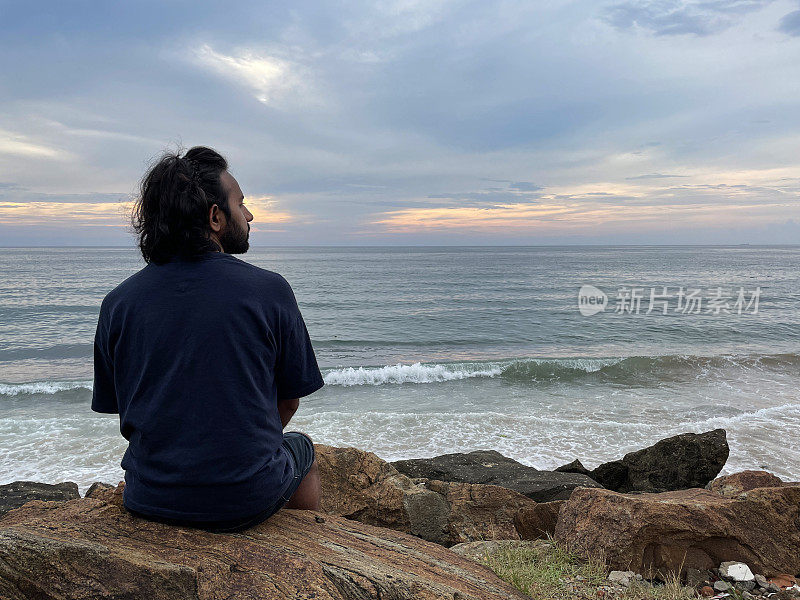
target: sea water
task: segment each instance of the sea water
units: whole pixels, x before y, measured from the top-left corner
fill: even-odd
[[[765,468],[790,481],[800,477],[800,247],[527,247],[253,248],[240,259],[284,275],[293,287],[311,336],[327,386],[303,401],[290,427],[309,433],[318,442],[367,449],[388,460],[491,448],[537,468],[550,469],[578,458],[589,468],[677,433],[726,428],[732,452],[724,472]],[[119,464],[127,444],[119,432],[118,416],[91,413],[92,343],[102,296],[144,265],[135,248],[0,248],[0,484],[17,480],[76,481],[83,491],[93,481],[117,482],[124,477]],[[582,286],[593,286],[606,297],[604,310],[584,316],[577,297]]]

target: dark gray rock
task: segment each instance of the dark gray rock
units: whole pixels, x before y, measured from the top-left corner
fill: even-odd
[[[116,486],[102,482],[94,482],[88,489],[84,496],[86,498],[98,497],[102,497],[103,493],[114,489]]]
[[[718,475],[724,466],[729,454],[729,449],[724,428],[698,434],[688,433],[664,439],[647,448],[627,454],[620,460],[603,464],[590,472],[589,476],[607,489],[623,493],[636,492],[650,492],[654,493],[693,488],[703,488]]]
[[[576,487],[600,487],[597,482],[583,474],[543,471],[522,464],[495,451],[475,451],[468,453],[458,453],[439,456],[433,458],[404,460],[391,463],[401,473],[412,478],[421,478],[452,482],[483,484],[501,486],[518,492],[538,502],[546,502],[567,499]]]
[[[580,460],[576,459],[571,462],[565,465],[560,466],[555,469],[556,472],[572,473],[576,473],[585,475],[589,475],[590,471],[583,466]]]
[[[711,580],[711,572],[707,570],[702,570],[695,568],[686,568],[685,581],[687,586],[696,589],[708,585]]]
[[[55,484],[49,484],[27,481],[18,481],[0,486],[0,515],[17,508],[32,500],[53,501],[65,501],[80,498],[77,484],[72,482],[66,482]]]

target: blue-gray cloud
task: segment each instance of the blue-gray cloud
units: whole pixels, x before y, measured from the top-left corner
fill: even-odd
[[[648,174],[642,174],[642,175],[626,177],[626,180],[642,180],[655,179],[676,178],[689,177],[685,175],[671,174],[653,173]]]
[[[791,36],[800,36],[800,10],[796,10],[785,15],[780,21],[778,26],[778,30]]]
[[[636,26],[652,32],[657,35],[679,35],[686,34],[705,36],[720,32],[730,27],[746,14],[758,11],[775,0],[631,0],[616,4],[607,8],[604,15],[605,20],[617,28],[626,29]]]

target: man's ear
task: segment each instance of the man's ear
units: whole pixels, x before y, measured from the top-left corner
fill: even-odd
[[[224,213],[220,210],[218,204],[213,204],[209,211],[209,224],[212,232],[219,233],[225,224],[225,217]]]

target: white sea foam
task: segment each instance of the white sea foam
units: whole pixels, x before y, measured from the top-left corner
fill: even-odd
[[[40,381],[38,382],[21,383],[17,384],[0,383],[0,395],[10,396],[14,396],[22,394],[54,394],[58,392],[79,389],[83,389],[92,390],[93,385],[93,381]]]
[[[451,365],[439,364],[426,365],[418,362],[410,365],[401,364],[378,367],[363,367],[355,368],[351,367],[331,370],[324,375],[324,380],[327,385],[340,386],[372,385],[412,383],[432,383],[482,377],[493,377],[502,374],[503,366],[494,364],[455,364]]]

